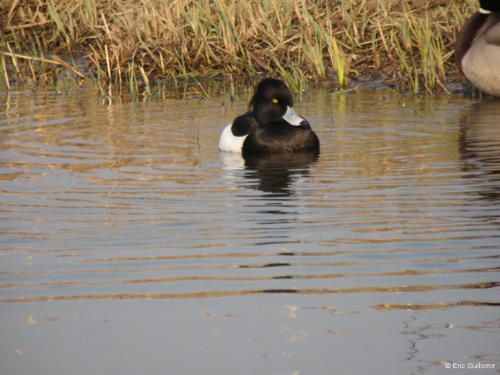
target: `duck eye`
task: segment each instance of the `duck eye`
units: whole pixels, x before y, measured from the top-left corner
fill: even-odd
[[[273,98],[272,101],[273,104],[278,104],[278,99],[277,98]]]

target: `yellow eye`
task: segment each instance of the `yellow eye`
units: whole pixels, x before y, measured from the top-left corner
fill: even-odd
[[[272,101],[273,104],[278,104],[278,99],[277,98],[273,98]]]

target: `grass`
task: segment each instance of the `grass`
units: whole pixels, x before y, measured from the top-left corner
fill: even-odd
[[[459,78],[452,54],[455,37],[460,26],[476,7],[476,1],[414,0],[299,0],[295,1],[283,0],[139,0],[15,0],[0,2],[0,77],[7,89],[19,81],[35,85],[46,84],[65,76],[80,80],[87,78],[95,79],[104,92],[113,87],[125,87],[133,94],[150,92],[156,83],[163,80],[174,82],[221,79],[244,80],[263,75],[283,77],[296,92],[305,89],[311,82],[330,81],[340,88],[347,88],[360,79],[381,78],[401,91],[434,93],[446,90],[446,81]]]

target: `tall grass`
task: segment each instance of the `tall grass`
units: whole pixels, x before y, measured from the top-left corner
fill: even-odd
[[[296,90],[302,90],[310,81],[332,80],[340,87],[346,87],[359,78],[381,76],[401,90],[436,92],[445,89],[445,80],[458,74],[451,60],[453,45],[458,28],[475,7],[475,1],[377,0],[259,0],[136,0],[14,0],[0,3],[0,60],[1,78],[8,87],[18,81],[26,81],[35,84],[49,82],[61,76],[61,72],[78,79],[93,77],[103,86],[127,86],[131,92],[148,91],[159,80],[195,80],[205,77],[254,77],[258,75],[282,76]]]

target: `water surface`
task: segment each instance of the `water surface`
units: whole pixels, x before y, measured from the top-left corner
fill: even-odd
[[[353,93],[334,93],[319,89],[297,101],[297,111],[308,118],[322,141],[319,159],[300,154],[293,158],[258,158],[246,161],[235,155],[220,153],[216,147],[221,129],[246,108],[246,94],[231,102],[228,97],[171,99],[103,104],[93,90],[81,89],[64,92],[3,92],[0,98],[0,372],[7,374],[203,374],[412,374],[469,373],[470,369],[447,370],[446,364],[487,366],[497,368],[475,370],[477,374],[496,374],[500,365],[499,263],[500,244],[500,102],[448,97],[424,98],[400,97],[388,91],[366,90]]]

